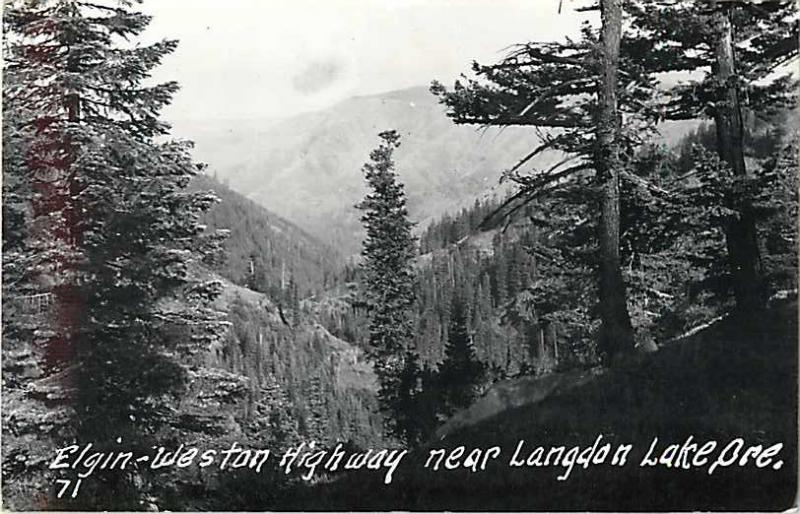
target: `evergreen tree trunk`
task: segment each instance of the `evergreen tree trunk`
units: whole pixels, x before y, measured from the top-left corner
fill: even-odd
[[[730,18],[730,6],[714,6],[715,10],[713,15],[714,33],[715,78],[719,88],[715,112],[715,119],[718,153],[721,159],[729,165],[735,177],[748,177],[743,152],[743,122],[738,87],[736,83],[736,67],[734,54],[732,24]],[[737,307],[743,312],[751,312],[761,305],[762,294],[761,268],[755,221],[750,202],[743,202],[740,206],[741,217],[728,225],[726,234],[727,246]]]
[[[614,361],[618,356],[630,352],[634,346],[633,330],[627,308],[625,287],[622,275],[619,247],[620,207],[619,175],[621,164],[617,139],[621,121],[617,106],[617,82],[622,15],[621,0],[602,0],[601,5],[602,28],[601,33],[601,77],[598,93],[599,108],[598,112],[595,163],[600,194],[599,247],[600,252],[599,267],[599,300],[602,325],[599,346],[607,361]]]
[[[85,311],[85,303],[83,295],[75,281],[75,265],[68,259],[62,259],[58,273],[67,278],[56,286],[53,291],[56,302],[58,330],[48,342],[47,349],[49,364],[68,363],[74,356],[77,334],[80,328],[82,315]],[[57,167],[64,180],[55,194],[59,197],[55,207],[62,209],[62,220],[55,222],[62,225],[54,227],[54,233],[58,242],[71,252],[80,252],[83,238],[80,223],[81,210],[78,199],[81,191],[75,175],[72,171],[76,157],[77,149],[71,135],[62,135],[65,155],[62,165]],[[64,98],[67,122],[71,125],[77,125],[81,121],[80,98],[79,93],[67,93]],[[71,73],[80,73],[76,57],[72,56],[67,59],[67,70]],[[62,44],[68,47],[77,43],[75,34],[67,33],[62,36]],[[44,188],[53,189],[52,185],[45,184]]]

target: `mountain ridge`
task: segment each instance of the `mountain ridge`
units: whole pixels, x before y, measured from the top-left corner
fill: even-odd
[[[304,113],[272,123],[258,130],[245,127],[235,135],[226,130],[227,139],[197,142],[197,154],[230,187],[341,250],[344,255],[357,254],[363,234],[359,212],[353,207],[366,193],[361,167],[378,141],[377,133],[394,128],[401,136],[401,145],[395,153],[396,171],[406,190],[410,217],[421,226],[449,211],[457,210],[472,203],[476,198],[506,194],[511,186],[498,184],[501,174],[541,141],[530,127],[483,128],[454,124],[428,87],[419,86],[380,93],[351,97],[320,111]],[[523,171],[546,168],[564,157],[559,151],[545,151]],[[688,130],[683,124],[664,125],[664,140],[675,141]]]
[[[411,217],[421,225],[450,209],[455,209],[496,188],[500,173],[531,144],[519,128],[510,128],[498,136],[494,128],[481,133],[473,127],[453,125],[434,97],[424,86],[346,99],[325,110],[302,114],[225,141],[197,142],[196,153],[200,159],[209,163],[211,170],[232,188],[342,250],[345,255],[356,253],[361,237],[360,215],[353,207],[366,192],[360,168],[378,142],[377,133],[394,128],[402,135],[401,146],[396,153],[397,171],[406,188]]]

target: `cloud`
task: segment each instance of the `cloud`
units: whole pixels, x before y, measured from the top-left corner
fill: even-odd
[[[341,76],[344,70],[344,66],[340,62],[334,59],[312,61],[299,72],[292,77],[292,84],[294,89],[299,92],[305,94],[313,94],[321,91],[327,88],[337,81]]]

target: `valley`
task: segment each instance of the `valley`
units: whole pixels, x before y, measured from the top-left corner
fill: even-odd
[[[800,13],[793,2],[720,2],[615,0],[497,2],[244,2],[179,1],[9,0],[3,11],[2,288],[2,509],[17,511],[710,511],[787,510],[797,502],[798,284],[798,74]]]
[[[196,141],[196,157],[209,164],[209,173],[255,202],[288,219],[348,256],[358,253],[363,232],[358,213],[353,206],[366,192],[360,168],[374,144],[377,133],[388,128],[397,129],[404,141],[398,151],[399,175],[407,190],[412,218],[421,229],[444,213],[470,205],[478,197],[504,196],[506,189],[496,185],[501,174],[538,141],[530,131],[513,128],[501,131],[457,126],[450,121],[434,96],[424,86],[372,96],[351,98],[325,110],[271,123],[262,130],[232,127]],[[546,166],[557,160],[557,155],[544,154],[537,165]]]

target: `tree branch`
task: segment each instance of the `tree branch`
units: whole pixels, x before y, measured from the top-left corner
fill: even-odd
[[[531,109],[544,100],[565,89],[570,87],[570,86],[582,83],[586,83],[590,84],[596,81],[595,77],[582,77],[580,78],[572,79],[550,88],[529,104],[518,114],[519,118],[523,116]]]
[[[488,229],[499,218],[509,218],[520,209],[535,199],[550,191],[554,190],[557,186],[545,188],[547,185],[578,172],[592,167],[591,163],[583,163],[557,173],[555,173],[533,177],[531,181],[527,183],[518,182],[521,186],[520,190],[505,201],[486,217],[479,225],[479,229],[484,230]],[[500,214],[512,204],[519,201],[520,203],[504,214]]]

